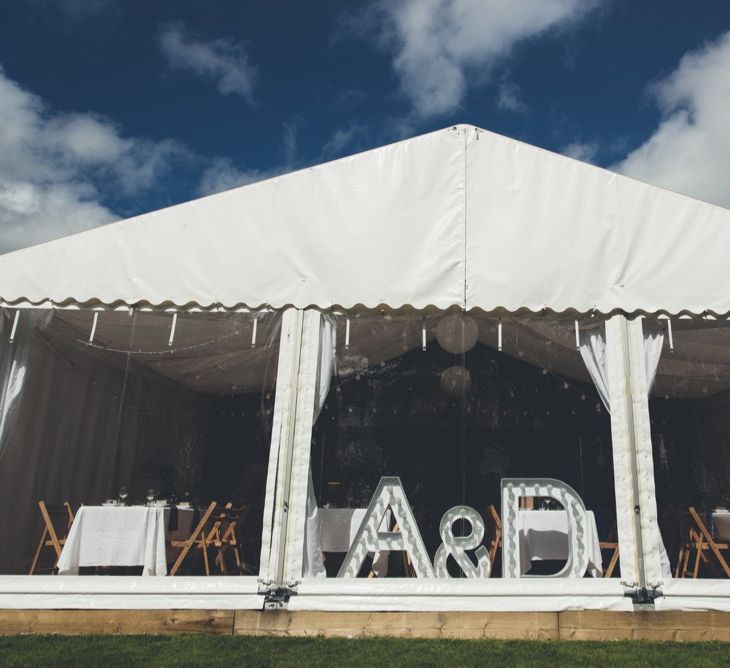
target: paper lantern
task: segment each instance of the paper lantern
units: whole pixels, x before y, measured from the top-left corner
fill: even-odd
[[[439,344],[445,351],[454,354],[462,354],[474,347],[478,340],[479,336],[479,330],[478,325],[475,319],[468,316],[456,315],[451,315],[443,318],[439,321],[436,327],[436,337]]]
[[[471,388],[472,382],[471,374],[466,368],[457,365],[448,368],[441,373],[440,380],[440,386],[445,393],[455,397],[462,397],[466,395]]]

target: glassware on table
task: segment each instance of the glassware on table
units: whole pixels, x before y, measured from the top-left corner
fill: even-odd
[[[126,499],[128,496],[128,488],[125,486],[121,486],[119,492],[119,496],[120,502],[122,506],[126,505]]]
[[[147,505],[151,505],[151,504],[155,499],[155,489],[151,488],[147,490],[146,498],[147,500]]]

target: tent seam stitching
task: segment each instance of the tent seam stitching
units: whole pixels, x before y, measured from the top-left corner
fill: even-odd
[[[467,218],[467,202],[468,168],[467,152],[468,148],[468,130],[465,126],[464,131],[464,189],[463,204],[464,208],[463,223],[464,229],[463,233],[464,241],[463,247],[464,267],[463,293],[462,306],[462,310],[466,311],[467,303]]]

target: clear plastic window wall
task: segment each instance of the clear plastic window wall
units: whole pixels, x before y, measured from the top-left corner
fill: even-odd
[[[730,381],[726,326],[720,321],[584,316],[373,310],[191,311],[4,308],[0,336],[0,522],[7,536],[0,549],[0,573],[5,575],[104,576],[118,582],[149,576],[250,576],[260,595],[297,605],[328,605],[325,594],[380,593],[370,605],[389,604],[419,590],[428,601],[478,591],[482,601],[520,590],[579,602],[596,596],[658,596],[670,580],[728,579],[726,522],[729,527],[726,396]]]

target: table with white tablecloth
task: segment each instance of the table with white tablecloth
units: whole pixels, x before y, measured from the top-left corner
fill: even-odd
[[[366,508],[322,508],[318,508],[321,552],[348,552],[354,540],[367,511]],[[370,555],[373,559],[372,572],[377,577],[386,577],[388,572],[388,559],[389,553],[385,550]],[[387,511],[380,530],[385,530],[390,521],[390,511]]]
[[[173,531],[168,531],[171,508],[136,506],[82,506],[77,513],[58,561],[58,574],[78,574],[80,567],[143,566],[142,575],[166,575],[168,557],[166,549],[166,539],[185,540],[191,533],[194,511],[190,508],[178,508],[178,528]]]
[[[520,535],[520,556],[522,573],[529,571],[532,561],[551,560],[567,560],[569,553],[568,526],[568,517],[565,510],[520,510],[518,516]],[[601,577],[603,570],[601,549],[593,511],[587,511],[586,540],[586,548],[588,552],[588,573],[594,577]]]
[[[730,511],[724,510],[714,510],[711,514],[714,531],[714,539],[721,542],[730,542]]]

